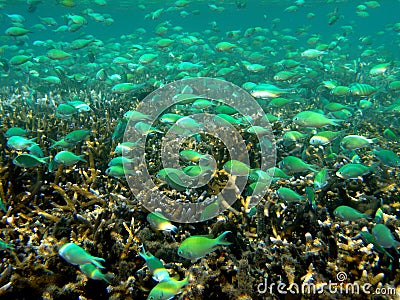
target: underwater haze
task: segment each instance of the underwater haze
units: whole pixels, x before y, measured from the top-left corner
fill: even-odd
[[[0,252],[0,299],[290,299],[398,299],[400,295],[400,174],[400,0],[363,1],[255,1],[249,0],[219,1],[35,0],[13,1],[0,0]]]

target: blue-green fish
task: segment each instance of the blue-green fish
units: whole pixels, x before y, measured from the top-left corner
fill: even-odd
[[[338,217],[343,220],[347,221],[351,221],[356,220],[363,218],[370,218],[370,216],[368,214],[362,213],[359,211],[351,207],[343,205],[338,207],[334,210],[334,215]]]
[[[82,273],[86,275],[89,278],[95,280],[102,280],[109,284],[110,284],[110,281],[109,281],[113,275],[111,274],[103,274],[100,270],[96,268],[96,266],[91,263],[87,263],[79,265],[79,267]]]
[[[60,247],[59,251],[59,255],[65,259],[68,263],[75,265],[80,265],[90,263],[94,265],[99,268],[103,269],[106,268],[102,266],[100,262],[106,261],[102,258],[92,256],[81,247],[73,243],[67,243]]]
[[[61,164],[66,166],[70,166],[75,164],[79,162],[79,161],[86,162],[85,158],[84,160],[83,157],[85,155],[75,155],[74,153],[67,151],[62,151],[58,153],[55,155],[54,160],[57,164]]]
[[[372,234],[377,242],[383,247],[385,248],[389,248],[393,247],[396,248],[396,252],[398,247],[400,247],[400,242],[396,241],[394,237],[389,228],[385,225],[380,223],[381,224],[376,224],[372,229]]]
[[[179,247],[177,252],[179,256],[190,260],[195,261],[202,257],[206,256],[209,253],[215,250],[218,245],[230,245],[231,243],[225,240],[226,235],[231,231],[225,231],[216,238],[214,239],[204,236],[192,236],[184,240]]]
[[[176,295],[182,292],[182,288],[186,285],[188,284],[188,279],[186,276],[186,278],[180,281],[171,278],[167,280],[159,282],[150,292],[148,296],[147,300],[166,300],[171,299]]]
[[[142,252],[139,252],[139,255],[146,261],[146,265],[152,275],[153,279],[159,282],[171,279],[168,272],[165,268],[162,262],[156,257],[150,253],[145,251],[144,247],[142,247]]]
[[[171,231],[176,231],[177,229],[177,227],[172,224],[171,223],[171,222],[160,213],[156,212],[152,212],[147,215],[147,220],[153,228],[158,230],[170,232]]]

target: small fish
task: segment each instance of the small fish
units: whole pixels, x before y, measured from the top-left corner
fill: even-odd
[[[370,173],[375,167],[376,166],[371,166],[369,167],[359,163],[350,163],[343,165],[336,173],[337,176],[343,179],[356,179],[360,178],[365,175]]]
[[[101,269],[103,269],[106,267],[102,266],[100,262],[106,261],[102,258],[92,256],[81,247],[73,243],[67,243],[60,247],[59,251],[59,255],[63,258],[69,263],[75,265],[82,265],[88,263],[90,263]]]
[[[389,248],[393,247],[396,248],[396,252],[398,247],[400,247],[400,242],[396,241],[394,237],[389,228],[385,225],[380,223],[381,224],[376,224],[372,229],[372,234],[377,242],[383,247],[385,248]]]
[[[116,178],[122,178],[126,176],[127,175],[136,175],[136,172],[137,171],[128,169],[123,166],[117,165],[113,165],[115,166],[111,166],[105,170],[105,174]]]
[[[342,205],[344,206],[342,206],[337,207],[334,211],[334,215],[339,218],[346,221],[352,221],[364,218],[370,218],[370,216],[368,214],[362,213],[359,211],[351,207]]]
[[[294,156],[287,156],[278,164],[284,168],[284,169],[289,171],[293,173],[299,173],[307,171],[318,172],[312,165],[306,163],[299,158]]]
[[[286,202],[288,202],[301,201],[305,199],[305,197],[300,195],[296,192],[290,189],[291,188],[282,187],[277,190],[277,193],[280,199]]]
[[[352,150],[354,150],[370,146],[374,143],[375,139],[369,139],[365,137],[357,135],[347,135],[341,140],[340,145],[343,149]]]
[[[100,270],[96,268],[96,266],[91,263],[86,263],[84,264],[80,264],[79,267],[82,273],[86,275],[89,278],[95,280],[102,280],[109,284],[111,284],[109,280],[114,276],[111,274],[103,274]]]
[[[48,157],[44,158],[40,158],[35,156],[36,155],[28,154],[24,154],[24,153],[19,155],[13,159],[13,163],[18,166],[22,168],[30,168],[38,166],[44,164],[48,163],[47,162]]]
[[[232,175],[239,176],[248,176],[248,175],[250,171],[250,167],[246,164],[240,161],[234,160],[230,160],[223,165],[224,170]]]
[[[383,212],[381,208],[378,208],[375,214],[375,216],[373,220],[376,223],[381,223],[383,219]]]
[[[146,265],[154,280],[159,282],[167,280],[171,279],[168,272],[165,268],[162,262],[156,257],[150,253],[145,251],[145,249],[143,245],[142,248],[142,252],[139,252],[139,255],[146,261]]]
[[[3,250],[13,250],[15,249],[14,246],[8,243],[7,243],[0,239],[0,249]]]
[[[304,127],[314,127],[319,128],[324,127],[329,125],[338,126],[340,125],[341,120],[331,119],[330,119],[319,113],[311,111],[304,111],[295,115],[294,119],[293,117],[293,122],[298,125]]]
[[[84,159],[83,158],[84,155],[75,155],[74,153],[67,151],[62,151],[58,153],[55,155],[54,160],[57,164],[61,164],[66,166],[70,166],[75,164],[80,161],[85,162],[87,161]]]
[[[159,282],[150,292],[148,296],[147,300],[166,300],[171,299],[176,295],[181,293],[184,286],[188,284],[188,277],[186,277],[186,278],[180,281],[171,278],[164,281]]]
[[[374,148],[373,153],[380,161],[380,162],[386,166],[393,167],[399,167],[400,165],[400,158],[396,153],[391,150],[387,150],[383,149],[379,150],[375,149]]]
[[[156,212],[151,212],[153,213],[148,214],[146,219],[150,224],[152,228],[163,231],[169,232],[174,231],[174,233],[177,229],[177,227],[170,223],[171,222],[160,213]]]
[[[230,245],[231,243],[225,240],[226,236],[231,231],[226,231],[221,233],[218,237],[214,239],[204,236],[192,236],[184,240],[179,247],[177,252],[179,256],[194,261],[198,260],[200,258],[205,256],[211,252],[215,250],[218,245]]]
[[[327,168],[323,168],[315,175],[313,183],[314,187],[314,189],[319,190],[320,190],[328,184],[329,174],[328,176]]]
[[[11,136],[8,140],[6,145],[11,149],[22,151],[26,149],[30,146],[31,146],[36,143],[34,141],[38,138],[27,139],[21,136]]]
[[[76,144],[84,140],[90,135],[91,131],[89,130],[75,130],[69,133],[64,137],[64,141],[67,143],[72,144]]]
[[[355,237],[361,236],[361,237],[364,242],[365,243],[369,244],[373,244],[375,250],[379,252],[384,254],[392,260],[394,260],[393,256],[385,250],[385,248],[381,246],[371,233],[370,233],[366,231],[362,231]]]

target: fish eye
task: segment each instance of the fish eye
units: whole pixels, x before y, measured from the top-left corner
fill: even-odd
[[[182,250],[179,249],[177,253],[178,253],[178,255],[182,254]]]

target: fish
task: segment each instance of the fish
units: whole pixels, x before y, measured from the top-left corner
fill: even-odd
[[[188,278],[189,277],[187,277],[180,281],[172,278],[159,282],[150,292],[147,298],[149,300],[157,299],[160,300],[166,300],[171,299],[176,295],[181,293],[182,292],[182,288],[189,283]]]
[[[62,165],[69,166],[73,165],[79,162],[79,161],[86,162],[88,162],[82,157],[85,155],[76,155],[73,153],[69,151],[61,151],[56,154],[54,158],[54,162],[55,162]]]
[[[178,255],[184,258],[189,259],[193,262],[205,256],[216,249],[217,246],[222,245],[231,245],[232,243],[225,240],[227,235],[232,231],[226,231],[221,233],[218,237],[214,239],[204,236],[192,236],[185,239],[180,245],[177,251]]]
[[[41,158],[36,156],[32,154],[21,154],[19,155],[13,159],[13,164],[14,164],[22,168],[30,168],[39,166],[43,164],[47,164],[48,157],[44,158]]]
[[[302,111],[294,116],[293,121],[296,124],[303,127],[310,127],[319,128],[324,127],[329,125],[336,126],[340,126],[342,120],[330,119],[319,113],[311,111]]]
[[[396,252],[398,247],[400,247],[400,242],[396,240],[395,239],[389,228],[384,224],[378,223],[380,224],[375,224],[373,228],[372,229],[372,234],[379,245],[380,244],[382,247],[387,248],[392,248],[392,247],[396,248]]]
[[[81,247],[80,246],[73,243],[65,243],[60,247],[58,252],[60,256],[64,259],[69,263],[73,265],[81,265],[89,263],[101,269],[102,269],[106,268],[100,263],[106,261],[102,258],[96,257],[91,255],[87,252]]]
[[[339,218],[346,221],[352,221],[365,218],[369,219],[371,218],[370,215],[363,213],[362,213],[357,210],[353,208],[348,206],[343,205],[338,207],[334,209],[334,215]]]
[[[150,253],[145,251],[145,249],[143,245],[142,248],[141,246],[142,250],[139,254],[144,260],[145,258],[146,265],[152,275],[153,279],[158,282],[169,280],[170,278],[168,271],[165,268],[163,263],[156,257]]]
[[[156,212],[152,212],[148,214],[146,219],[150,224],[152,227],[158,230],[169,232],[173,231],[174,233],[177,229],[177,227],[171,224],[168,219],[164,217],[161,213]]]
[[[80,263],[79,268],[81,271],[86,276],[91,279],[98,280],[102,280],[109,284],[111,284],[110,279],[114,276],[111,274],[103,274],[100,270],[96,268],[96,266],[91,263],[84,263],[86,264],[81,264]]]

